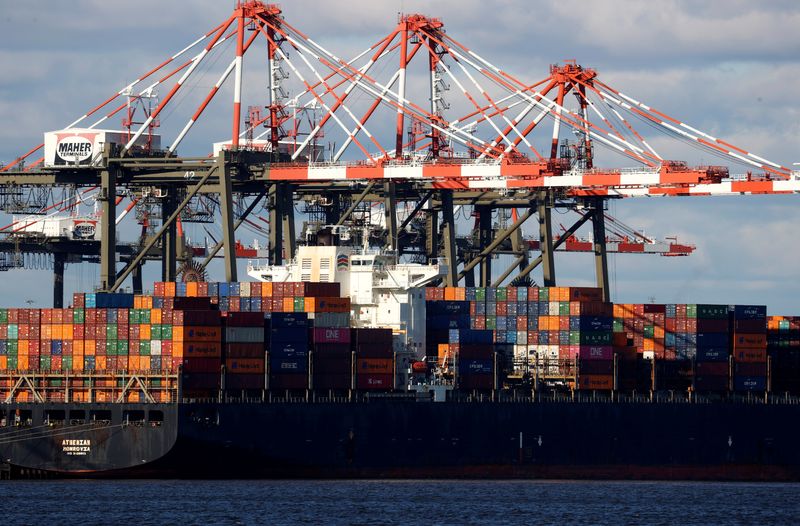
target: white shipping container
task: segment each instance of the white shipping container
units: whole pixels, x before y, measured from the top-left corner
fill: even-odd
[[[151,340],[150,345],[150,352],[151,356],[160,356],[162,353],[162,342],[159,340]]]
[[[82,128],[74,128],[63,130],[48,132],[44,134],[44,167],[86,166],[98,166],[101,158],[103,149],[105,144],[125,145],[128,141],[128,132]],[[143,134],[136,142],[135,146],[144,147],[149,143],[154,150],[161,149],[160,136]]]
[[[263,327],[226,327],[226,342],[231,343],[260,343],[264,342],[265,336]]]
[[[241,282],[240,285],[240,297],[250,297],[251,295],[251,283],[249,282]]]

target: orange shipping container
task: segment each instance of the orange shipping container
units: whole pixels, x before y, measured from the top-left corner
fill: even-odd
[[[294,298],[292,297],[284,297],[282,303],[282,312],[290,313],[288,312],[294,312]]]
[[[136,295],[135,297],[134,295],[133,308],[136,309],[142,309],[142,296]]]
[[[84,356],[94,356],[96,353],[96,340],[84,340]]]
[[[743,349],[739,348],[734,350],[733,355],[736,362],[743,363],[763,363],[767,361],[767,349]]]
[[[578,388],[582,390],[613,390],[613,376],[609,375],[580,375],[578,379]]]
[[[175,297],[176,295],[176,283],[174,282],[165,282],[164,285],[164,296],[167,297]]]
[[[41,325],[41,330],[40,328],[41,336],[42,340],[52,340],[52,325],[48,324],[44,325]]]
[[[444,290],[444,300],[447,301],[455,301],[456,297],[455,292],[455,288],[453,287],[445,287]]]
[[[0,371],[4,371],[8,369],[8,357],[6,356],[0,356]]]
[[[273,283],[271,282],[263,282],[261,285],[261,296],[264,297],[272,297],[273,295]]]
[[[187,282],[186,285],[186,296],[189,297],[197,297],[198,295],[198,282]]]
[[[139,362],[140,370],[145,371],[149,370],[151,365],[151,357],[149,356],[140,356],[139,358],[138,356]]]
[[[29,368],[29,358],[27,354],[25,355],[20,354],[19,356],[18,354],[18,369],[21,370],[28,370]]]
[[[74,328],[72,324],[63,324],[62,329],[62,339],[65,340],[73,340],[74,338]]]
[[[163,313],[162,309],[150,309],[151,324],[162,324],[163,322]]]
[[[356,363],[356,370],[357,374],[393,374],[393,359],[358,359]]]
[[[107,369],[107,357],[105,356],[96,356],[96,370],[101,371],[103,371]]]
[[[767,339],[765,334],[748,334],[736,333],[733,337],[733,345],[734,349],[766,349],[767,343]]]
[[[173,342],[221,342],[221,331],[220,327],[195,327],[191,326],[187,327],[173,326]]]
[[[139,340],[151,340],[151,324],[140,324],[139,329]],[[176,328],[178,327],[173,327],[173,335]]]

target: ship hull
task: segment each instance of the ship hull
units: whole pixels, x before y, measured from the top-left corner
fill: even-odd
[[[800,480],[800,448],[795,447],[800,425],[800,407],[786,404],[736,404],[543,402],[533,403],[371,401],[355,403],[182,404],[164,415],[163,436],[145,435],[142,429],[106,439],[96,457],[64,457],[62,445],[17,445],[10,460],[16,468],[36,469],[65,476],[219,478],[528,478],[728,480]]]

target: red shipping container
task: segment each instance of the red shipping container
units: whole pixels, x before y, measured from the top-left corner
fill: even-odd
[[[356,379],[356,388],[362,390],[386,390],[393,389],[394,376],[391,374],[357,374]]]
[[[729,374],[729,364],[726,362],[696,362],[695,364],[696,376],[721,376]]]
[[[736,362],[749,363],[762,363],[767,361],[767,349],[734,349],[733,355]]]
[[[228,373],[235,374],[263,374],[265,370],[265,361],[263,357],[261,359],[253,358],[230,358],[226,360],[226,368]]]
[[[315,343],[350,343],[351,339],[351,330],[348,326],[344,328],[313,328],[313,337],[312,341]]]
[[[766,349],[767,343],[767,339],[766,334],[746,334],[736,333],[733,338],[733,345],[734,349]]]
[[[599,360],[608,361],[613,360],[613,346],[579,346],[579,355],[582,360]]]

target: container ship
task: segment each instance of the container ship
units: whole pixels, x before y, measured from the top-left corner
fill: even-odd
[[[294,262],[283,267],[250,266],[253,283],[158,282],[150,295],[78,293],[68,309],[0,308],[0,457],[7,477],[504,477],[778,480],[800,480],[800,452],[796,446],[800,412],[800,318],[771,316],[759,305],[615,304],[601,302],[601,289],[570,287],[425,287],[447,270],[434,265],[400,264],[385,254],[328,247],[306,247]],[[330,269],[328,273],[302,274],[307,268]]]

